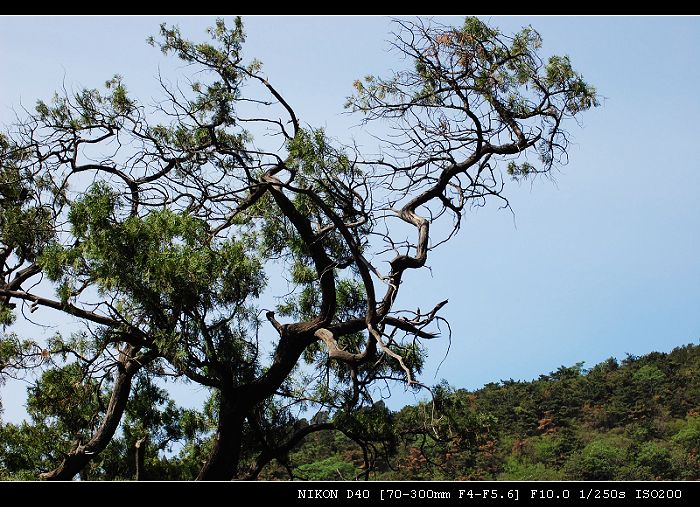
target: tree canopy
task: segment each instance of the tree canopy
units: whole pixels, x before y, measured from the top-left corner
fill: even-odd
[[[373,410],[375,385],[401,382],[417,390],[426,352],[424,341],[435,338],[443,300],[424,312],[396,304],[404,279],[425,266],[430,252],[452,239],[465,212],[494,198],[507,207],[507,181],[535,177],[566,161],[569,121],[597,104],[596,92],[563,56],[540,57],[541,37],[530,26],[511,36],[472,17],[459,27],[397,20],[392,46],[408,65],[388,76],[369,76],[355,82],[346,107],[364,120],[382,125],[381,156],[372,156],[332,139],[320,128],[304,124],[257,60],[244,58],[244,27],[239,17],[229,27],[220,19],[209,31],[209,42],[192,43],[175,27],[163,26],[149,44],[189,64],[176,85],[161,78],[162,98],[151,105],[131,96],[121,76],[111,77],[103,87],[60,92],[20,118],[0,136],[0,318],[5,329],[0,350],[0,375],[33,368],[41,372],[28,397],[33,425],[26,423],[18,440],[42,432],[47,448],[38,450],[35,472],[45,479],[72,479],[100,455],[101,467],[123,468],[128,456],[143,477],[144,453],[157,453],[180,441],[186,458],[176,472],[161,464],[150,476],[209,479],[254,478],[271,459],[284,463],[290,448],[316,430],[335,429],[362,444],[381,435],[382,411]],[[20,312],[28,320],[53,319],[57,311],[84,325],[79,333],[57,335],[45,344],[12,333],[12,323]],[[207,388],[212,395],[203,413],[179,409],[169,398],[164,381],[175,377]],[[291,284],[274,310],[259,308],[272,266]],[[289,425],[291,411],[301,406],[329,414],[309,425]]]

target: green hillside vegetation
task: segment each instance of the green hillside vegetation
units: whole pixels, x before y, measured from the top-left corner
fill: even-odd
[[[630,356],[621,361],[609,359],[588,370],[581,364],[561,368],[530,382],[509,380],[489,384],[476,391],[458,390],[445,383],[433,388],[434,399],[392,412],[381,401],[354,414],[320,412],[311,421],[293,419],[278,407],[270,406],[266,419],[273,422],[278,412],[277,424],[266,428],[248,427],[249,443],[241,461],[259,479],[354,480],[430,480],[700,480],[700,346],[688,345],[663,354],[656,352],[640,357]],[[120,434],[100,457],[81,473],[82,479],[184,479],[191,476],[207,454],[216,425],[213,399],[202,412],[181,409],[147,378],[141,378],[135,387]],[[29,393],[28,411],[32,420],[18,425],[7,423],[0,425],[0,476],[4,479],[33,479],[60,459],[61,448],[69,449],[95,422],[81,419],[95,410],[72,403],[55,403],[76,384],[72,378],[79,373],[68,367],[58,372],[50,370]],[[289,445],[285,453],[262,459],[266,451],[254,445],[253,433],[262,432],[277,443],[308,430],[307,437]],[[138,459],[139,439],[147,451]]]
[[[640,357],[630,356],[621,361],[610,359],[586,371],[581,364],[565,367],[530,382],[508,380],[489,384],[474,392],[443,385],[436,387],[434,402],[408,406],[390,416],[395,436],[394,449],[385,454],[380,453],[370,478],[388,480],[408,479],[441,480],[700,480],[700,346],[688,345],[666,353],[653,353]],[[363,471],[362,451],[345,436],[319,433],[312,436],[289,456],[297,477],[309,479],[331,479],[348,478]],[[266,477],[284,477],[284,470],[270,468]]]

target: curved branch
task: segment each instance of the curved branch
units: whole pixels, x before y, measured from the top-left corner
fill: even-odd
[[[124,356],[118,364],[113,388],[109,403],[101,424],[94,436],[85,445],[79,445],[67,455],[59,466],[51,471],[40,474],[40,479],[51,480],[70,480],[84,468],[93,458],[101,453],[111,441],[120,422],[127,403],[133,377],[140,369],[155,358],[155,354],[149,353],[140,357],[127,357],[137,351],[134,347],[129,346],[130,350]]]
[[[119,325],[119,322],[111,318],[79,308],[69,303],[64,303],[39,296],[24,291],[16,290],[0,289],[0,296],[4,296],[10,298],[15,298],[29,301],[41,306],[49,307],[92,322],[106,326],[115,327]]]
[[[331,331],[324,328],[320,328],[313,334],[319,339],[323,341],[328,350],[329,358],[344,362],[349,365],[355,366],[361,364],[366,361],[369,356],[369,351],[372,350],[368,347],[361,353],[351,353],[339,348],[337,341]]]
[[[289,104],[274,87],[270,84],[268,80],[258,75],[253,73],[242,67],[238,66],[237,69],[242,71],[250,77],[255,79],[262,83],[274,97],[275,97],[288,113],[293,126],[295,135],[298,133],[300,128],[299,121],[293,109]]]
[[[286,327],[289,331],[298,329],[303,332],[309,330],[315,331],[315,329],[328,323],[334,315],[336,308],[336,288],[333,270],[335,266],[325,251],[321,243],[317,241],[308,218],[302,215],[282,190],[283,183],[272,174],[268,173],[263,177],[269,184],[269,190],[280,210],[290,221],[308,248],[316,270],[321,288],[322,299],[319,314],[312,322],[305,323],[300,326],[291,325]]]

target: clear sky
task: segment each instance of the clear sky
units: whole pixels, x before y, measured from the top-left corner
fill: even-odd
[[[584,114],[581,127],[571,126],[570,163],[555,174],[554,180],[511,185],[507,192],[516,216],[491,206],[468,215],[459,236],[429,259],[432,273],[408,277],[402,299],[424,307],[449,297],[444,314],[452,323],[452,349],[436,375],[435,370],[445,354],[445,342],[431,344],[431,360],[421,380],[430,385],[443,377],[456,386],[471,388],[502,379],[527,379],[583,360],[589,367],[606,358],[668,350],[683,344],[699,342],[700,330],[700,163],[696,157],[700,144],[700,50],[700,18],[608,17],[493,17],[486,19],[508,33],[530,23],[544,38],[544,54],[569,54],[574,65],[604,98],[602,107]],[[0,123],[10,122],[19,103],[31,109],[37,98],[47,98],[64,83],[67,88],[98,87],[115,73],[122,74],[131,93],[143,101],[158,95],[156,69],[171,77],[174,64],[144,42],[164,19],[157,17],[4,17],[0,19]],[[369,73],[384,74],[405,64],[387,49],[391,22],[383,17],[247,17],[247,55],[262,60],[267,73],[306,124],[326,127],[328,134],[342,141],[361,136],[356,119],[343,113],[343,104],[354,80]],[[23,389],[14,383],[3,389],[4,420],[14,420],[22,414]],[[170,18],[191,38],[202,38],[211,18]],[[396,404],[412,401],[399,393]],[[439,19],[460,24],[461,17]]]

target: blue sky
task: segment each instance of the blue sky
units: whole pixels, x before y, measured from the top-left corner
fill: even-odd
[[[498,210],[496,204],[467,215],[460,236],[430,257],[432,272],[407,279],[402,301],[423,307],[447,297],[450,301],[444,312],[453,328],[451,352],[435,375],[445,352],[445,341],[431,344],[431,360],[421,380],[430,384],[444,377],[453,385],[473,388],[498,379],[526,379],[584,360],[588,367],[610,356],[640,355],[653,350],[665,351],[687,343],[697,343],[700,336],[700,164],[696,158],[700,140],[700,96],[700,18],[492,17],[486,19],[508,33],[530,23],[544,38],[544,54],[569,54],[574,65],[603,95],[603,106],[584,115],[581,126],[571,125],[570,163],[554,174],[554,179],[510,185],[507,193],[515,214]],[[10,122],[19,103],[31,109],[37,98],[49,98],[57,88],[98,87],[116,72],[122,75],[131,93],[145,101],[158,95],[156,70],[173,77],[178,65],[144,43],[147,36],[156,33],[162,17],[2,18],[0,25],[0,123]],[[342,141],[363,137],[357,118],[344,114],[343,104],[354,80],[367,74],[384,74],[405,64],[387,49],[391,22],[383,17],[253,18],[245,19],[248,36],[246,54],[263,61],[266,72],[307,124],[326,127],[328,134]],[[24,393],[15,383],[2,390],[5,420],[18,418]],[[171,18],[192,38],[202,38],[211,18]],[[400,392],[396,404],[411,400]],[[462,18],[439,18],[459,24]]]

